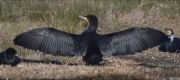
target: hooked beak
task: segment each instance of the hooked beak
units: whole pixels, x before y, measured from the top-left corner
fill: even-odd
[[[88,21],[87,17],[82,16],[78,16],[81,18],[88,22]]]

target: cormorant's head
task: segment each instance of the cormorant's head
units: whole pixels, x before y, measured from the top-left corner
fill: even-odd
[[[5,50],[5,53],[11,55],[16,55],[17,53],[17,51],[13,48],[9,48]]]
[[[169,28],[164,28],[165,32],[166,30],[166,35],[170,36],[174,34],[173,30]]]
[[[96,16],[92,15],[86,15],[88,16],[83,17],[85,16],[78,16],[88,22],[88,26],[85,31],[86,33],[86,31],[89,32],[90,31],[91,32],[95,32],[97,30],[98,26],[98,18]]]
[[[88,22],[89,24],[94,25],[94,24],[97,25],[98,23],[98,18],[96,16],[92,15],[86,15],[88,16],[83,17],[85,16],[78,16]]]

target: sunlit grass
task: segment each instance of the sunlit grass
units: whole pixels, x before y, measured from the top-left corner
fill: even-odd
[[[73,1],[71,0],[67,1],[63,0],[51,0],[53,1],[47,0],[28,0],[24,1],[16,0],[4,0],[0,1],[1,4],[0,9],[0,19],[1,23],[3,21],[16,22],[23,17],[25,17],[25,19],[33,22],[34,21],[44,21],[48,22],[49,26],[56,28],[62,27],[60,29],[65,30],[69,32],[75,33],[77,27],[75,28],[74,26],[79,26],[78,22],[79,24],[80,19],[77,17],[80,15],[84,16],[90,14],[96,15],[96,16],[102,20],[108,20],[109,21],[118,17],[119,16],[126,16],[130,19],[132,17],[128,15],[131,14],[136,14],[137,12],[138,11],[145,12],[144,16],[145,15],[151,14],[152,9],[156,8],[159,12],[158,16],[159,16],[163,17],[161,18],[174,19],[179,17],[180,9],[180,1],[178,0],[170,1],[166,0],[160,1],[138,0],[123,0],[117,1],[119,0],[104,1],[86,0],[88,1],[80,0]],[[128,24],[130,23],[127,19],[126,23]],[[100,25],[104,26],[104,24],[100,22]],[[116,16],[114,17],[106,17],[108,16]],[[118,22],[113,22],[115,23],[119,22],[117,21]]]

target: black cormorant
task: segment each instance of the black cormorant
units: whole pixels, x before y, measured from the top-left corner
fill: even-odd
[[[160,45],[159,49],[160,51],[173,53],[174,52],[179,53],[180,51],[180,39],[178,38],[174,38],[174,34],[173,30],[169,28],[165,28],[164,30],[166,31],[166,35],[168,36],[168,39]]]
[[[92,15],[88,15],[84,17],[82,16],[78,16],[81,18],[85,20],[89,23],[88,27],[79,35],[65,32],[52,28],[37,28],[21,34],[17,36],[14,40],[15,45],[19,45],[29,49],[38,50],[42,52],[49,53],[54,55],[69,56],[83,56],[83,60],[86,61],[86,64],[97,64],[102,61],[102,56],[105,55],[116,55],[133,54],[136,52],[141,52],[144,50],[148,50],[146,49],[151,48],[160,44],[164,41],[167,36],[162,32],[161,31],[150,28],[137,27],[128,29],[123,31],[108,34],[100,35],[102,34],[97,34],[96,31],[98,27],[98,19],[96,16]]]
[[[0,53],[0,64],[11,65],[11,66],[15,66],[21,62],[21,60],[18,56],[14,56],[18,53],[17,52],[15,49],[11,48],[7,48],[6,50]]]

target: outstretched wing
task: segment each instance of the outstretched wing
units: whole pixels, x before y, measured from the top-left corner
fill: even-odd
[[[148,50],[146,49],[151,48],[160,44],[166,40],[167,38],[167,36],[162,32],[161,31],[150,28],[134,27],[136,28],[132,28],[122,31],[113,33],[104,35],[100,35],[101,39],[100,37],[98,44],[99,42],[100,49],[102,54],[105,55],[117,54],[121,55],[126,54],[134,54],[136,52],[142,52],[144,50]]]
[[[74,45],[76,41],[75,42],[75,37],[79,36],[77,35],[68,33],[52,28],[36,28],[38,29],[34,29],[30,31],[23,33],[19,35],[13,40],[15,44],[15,45],[19,45],[24,47],[27,48],[35,50],[39,50],[39,51],[51,54],[58,55],[66,56],[68,55],[70,56],[75,54],[71,52],[73,51]]]

